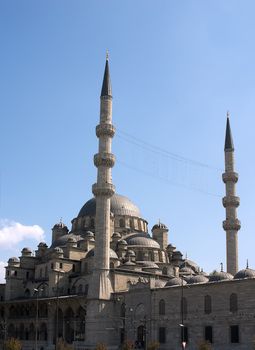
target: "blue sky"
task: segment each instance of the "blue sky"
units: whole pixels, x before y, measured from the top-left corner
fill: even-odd
[[[92,159],[97,150],[97,141],[94,130],[99,120],[99,98],[107,48],[110,53],[110,66],[113,89],[113,121],[118,130],[112,146],[118,160],[112,174],[118,192],[132,199],[140,208],[150,227],[160,219],[169,227],[169,241],[209,272],[225,263],[225,234],[221,226],[225,215],[221,202],[225,189],[220,177],[224,167],[224,142],[226,111],[230,110],[231,123],[235,146],[236,168],[241,176],[236,188],[242,202],[237,214],[243,224],[239,236],[239,252],[240,268],[244,267],[247,257],[251,266],[255,267],[254,247],[254,206],[255,190],[253,184],[255,169],[253,153],[255,149],[254,128],[255,90],[254,1],[217,0],[209,1],[160,0],[98,1],[62,1],[2,0],[0,4],[0,40],[1,50],[0,63],[1,124],[0,213],[1,223],[0,238],[2,267],[9,256],[19,255],[21,248],[28,245],[35,249],[38,241],[43,238],[50,244],[52,227],[61,217],[68,226],[81,207],[91,196],[91,185],[95,182],[96,174]]]

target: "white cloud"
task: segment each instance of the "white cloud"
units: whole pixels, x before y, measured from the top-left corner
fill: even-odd
[[[28,239],[38,241],[36,242],[44,241],[44,230],[40,226],[36,225],[29,226],[23,225],[17,222],[4,219],[0,219],[0,247],[6,249],[12,249],[21,242]]]
[[[3,267],[7,266],[7,263],[0,261],[0,283],[5,283],[5,268]]]

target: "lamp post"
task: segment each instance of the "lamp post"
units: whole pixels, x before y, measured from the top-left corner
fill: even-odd
[[[39,300],[38,302],[39,294],[39,290],[35,288],[34,287],[34,291],[36,294],[36,312],[35,327],[35,350],[37,350],[38,334],[38,312]]]

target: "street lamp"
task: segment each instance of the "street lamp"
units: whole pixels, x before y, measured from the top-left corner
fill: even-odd
[[[38,308],[39,304],[38,306],[39,302],[38,304],[39,290],[35,288],[34,287],[34,291],[36,294],[36,315],[35,330],[35,350],[37,350],[38,332]]]

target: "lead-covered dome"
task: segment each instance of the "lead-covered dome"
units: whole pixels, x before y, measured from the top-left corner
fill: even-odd
[[[235,274],[234,279],[238,279],[251,278],[255,278],[255,270],[251,269],[247,267],[246,269],[241,270]]]
[[[139,208],[130,200],[126,197],[118,194],[114,194],[110,199],[111,203],[111,209],[110,207],[111,212],[115,215],[130,216],[137,217],[141,218],[141,214]],[[78,217],[91,216],[95,216],[96,214],[96,202],[95,198],[92,198],[84,204],[84,205],[81,209],[78,215]]]

